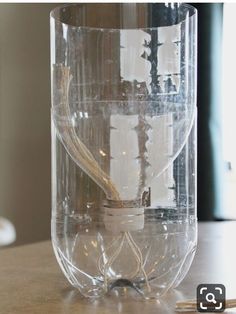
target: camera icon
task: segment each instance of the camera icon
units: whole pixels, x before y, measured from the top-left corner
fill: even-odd
[[[197,308],[198,312],[223,312],[225,309],[225,286],[221,284],[200,284],[197,288]]]

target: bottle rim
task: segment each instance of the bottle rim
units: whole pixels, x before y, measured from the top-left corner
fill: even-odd
[[[75,25],[75,23],[69,23],[65,21],[60,17],[60,13],[64,10],[70,9],[74,7],[81,8],[81,9],[86,5],[88,5],[86,3],[82,4],[82,3],[69,3],[61,5],[60,5],[51,10],[50,14],[50,18],[55,21],[73,29],[77,30],[86,31],[109,32],[119,32],[123,30],[127,31],[130,30],[135,30],[152,31],[156,30],[160,27],[162,27],[163,26],[149,27],[119,27],[121,28],[113,27],[97,27],[91,26]],[[193,6],[189,4],[183,3],[175,3],[178,5],[177,10],[181,11],[185,11],[189,13],[189,18],[197,18],[197,9]],[[180,23],[185,21],[186,19],[185,18],[176,23],[171,23],[164,26],[169,26],[176,25]],[[162,10],[166,9],[164,10],[172,9],[171,5],[172,3],[165,5]],[[114,5],[114,3],[100,3],[98,4],[102,6],[105,5]],[[142,3],[138,4],[139,3],[129,3],[130,5],[134,4],[135,5],[142,5]],[[118,3],[122,5],[126,3]],[[159,3],[164,5],[166,4],[164,3]]]

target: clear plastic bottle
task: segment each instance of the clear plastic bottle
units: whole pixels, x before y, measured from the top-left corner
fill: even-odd
[[[57,8],[51,12],[52,114],[52,241],[57,259],[67,279],[86,297],[99,297],[114,289],[118,291],[123,287],[130,287],[146,298],[157,298],[180,283],[190,267],[196,247],[197,237],[196,210],[196,11],[193,7],[182,4],[103,4],[69,5]]]

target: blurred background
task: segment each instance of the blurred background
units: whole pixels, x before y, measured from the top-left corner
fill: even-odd
[[[58,4],[8,4],[0,3],[0,10],[0,230],[9,227],[12,233],[12,246],[50,239],[51,192],[50,147],[50,58],[49,17],[50,11]],[[236,3],[191,3],[199,10],[198,97],[198,214],[199,220],[223,220],[236,219],[236,146],[234,142],[234,134],[236,134],[234,85],[236,68],[236,45],[232,38],[236,22],[234,17],[236,12]],[[11,225],[7,224],[9,220],[15,228],[16,238]]]
[[[0,216],[9,219],[16,228],[16,236],[15,245],[44,240],[50,238],[50,51],[49,18],[50,11],[56,4],[6,4],[0,3],[0,10]]]

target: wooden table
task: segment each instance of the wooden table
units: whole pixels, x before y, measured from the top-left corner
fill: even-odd
[[[155,300],[148,301],[136,300],[125,297],[120,298],[112,297],[106,297],[102,299],[92,301],[82,298],[77,291],[70,286],[62,274],[54,256],[50,241],[1,250],[0,253],[0,314],[61,314],[66,313],[75,314],[113,314],[117,313],[154,314],[158,313],[162,314],[171,313],[175,313],[174,307],[177,300],[182,300],[188,298],[195,298],[197,285],[201,283],[221,283],[225,285],[228,298],[236,298],[236,222],[212,222],[212,223],[199,223],[199,241],[198,250],[193,264],[189,273],[180,286],[175,290],[170,292],[159,301]],[[232,309],[230,313],[236,313]]]

